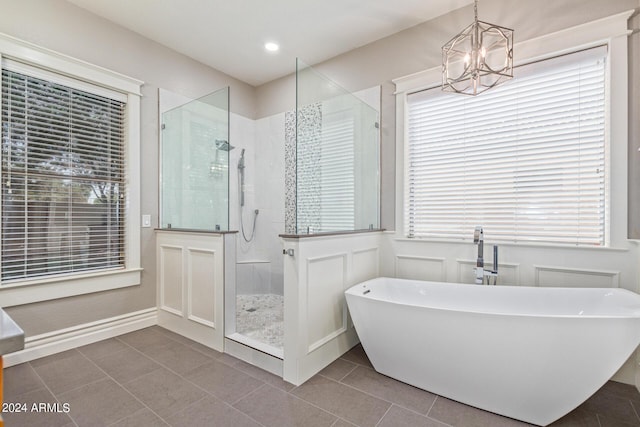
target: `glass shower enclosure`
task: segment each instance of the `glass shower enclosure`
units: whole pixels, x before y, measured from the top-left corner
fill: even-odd
[[[330,232],[344,232],[379,228],[379,92],[378,109],[345,90],[298,59],[296,74],[296,110],[284,113],[284,170],[269,170],[268,174],[283,173],[285,197],[284,234],[316,234]],[[234,322],[232,327],[226,326],[228,339],[278,359],[284,359],[285,301],[285,284],[262,286],[257,261],[241,265],[244,270],[250,263],[255,271],[252,280],[244,280],[248,275],[238,273],[236,288],[227,292],[229,302],[224,309],[236,311],[226,318]],[[279,268],[271,264],[273,270],[283,270],[281,247],[272,261],[282,263]],[[269,182],[269,176],[261,176],[262,182]],[[258,226],[258,235],[266,232]],[[268,237],[275,240],[279,232]]]
[[[379,169],[379,111],[298,59],[297,63],[296,94],[296,173],[295,234],[312,234],[328,232],[379,229],[379,190],[380,186]]]
[[[202,97],[183,104],[162,113],[161,121],[160,210],[160,224],[163,229],[176,229],[206,231],[229,231],[229,151],[234,148],[229,144],[229,88],[225,87]]]

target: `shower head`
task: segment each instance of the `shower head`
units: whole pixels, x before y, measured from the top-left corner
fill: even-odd
[[[219,150],[228,152],[235,148],[235,147],[229,144],[228,141],[220,139],[216,139],[215,142],[216,148]]]

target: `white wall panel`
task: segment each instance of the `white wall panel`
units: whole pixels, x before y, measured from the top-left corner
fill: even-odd
[[[286,316],[284,342],[283,378],[287,381],[298,385],[310,378],[354,346],[358,341],[356,333],[349,319],[344,291],[354,284],[378,276],[380,268],[380,248],[381,232],[369,232],[350,234],[324,235],[283,239],[284,248],[292,251],[292,256],[284,255],[285,310]]]
[[[159,245],[159,266],[160,272],[159,276],[160,294],[160,308],[177,315],[182,315],[182,295],[183,297],[182,278],[183,275],[182,266],[183,251],[181,246]]]
[[[396,267],[396,277],[405,279],[409,279],[433,281],[446,281],[445,258],[428,257],[412,255],[398,254],[395,261]]]
[[[614,287],[619,287],[619,271],[608,271],[584,269],[578,269],[556,266],[534,266],[535,274],[535,285],[546,287],[582,287],[591,288]]]
[[[347,253],[324,257],[307,259],[307,302],[308,324],[308,352],[312,352],[323,344],[340,334],[346,331],[346,308],[344,304],[344,293],[347,282]]]
[[[220,351],[224,349],[224,315],[225,247],[231,247],[228,256],[229,260],[235,267],[235,237],[233,233],[222,234],[156,230],[158,262],[157,268],[159,280],[158,288],[159,300],[158,325]],[[235,270],[231,278],[235,281]]]
[[[211,279],[216,277],[216,251],[205,249],[189,248],[187,252],[187,259],[188,273],[187,277],[188,311],[188,319],[210,327],[215,328],[215,314],[216,309],[215,280]]]
[[[378,247],[374,247],[361,250],[352,251],[352,268],[351,275],[353,284],[355,284],[381,276],[380,275],[380,252]]]

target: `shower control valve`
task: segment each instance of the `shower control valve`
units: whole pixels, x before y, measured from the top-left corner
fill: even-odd
[[[283,249],[283,255],[288,255],[293,257],[294,255],[294,249],[292,248],[288,249]]]

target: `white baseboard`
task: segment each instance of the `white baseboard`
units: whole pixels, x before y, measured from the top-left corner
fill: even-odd
[[[25,338],[25,348],[20,351],[3,356],[4,366],[8,367],[54,354],[141,329],[158,324],[156,307],[114,317],[34,336]]]

